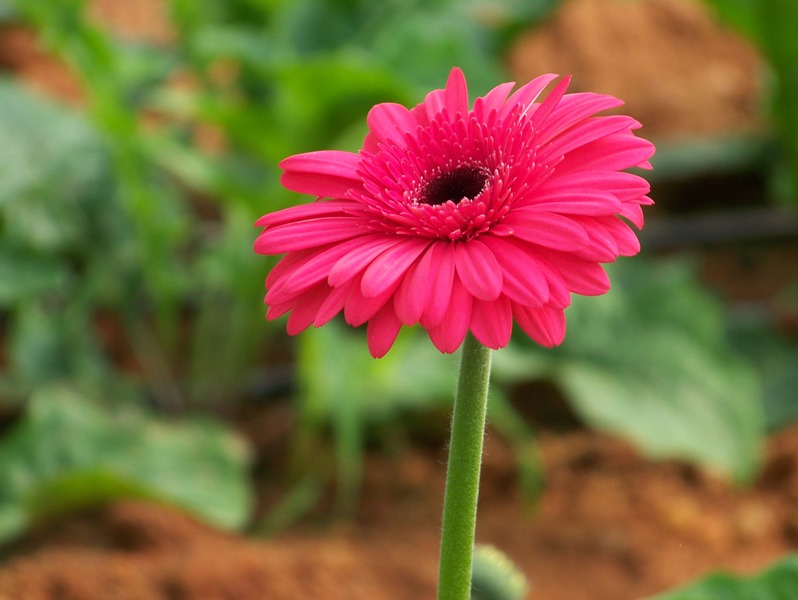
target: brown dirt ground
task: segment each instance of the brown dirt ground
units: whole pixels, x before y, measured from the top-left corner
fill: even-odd
[[[218,532],[169,508],[136,502],[123,502],[71,517],[37,532],[15,548],[12,556],[0,568],[0,600],[246,600],[316,598],[351,600],[434,598],[444,450],[417,448],[396,456],[374,455],[369,458],[361,508],[353,521],[328,525],[304,524],[266,541]],[[678,463],[649,463],[620,441],[584,431],[543,435],[540,444],[548,481],[545,493],[534,508],[523,499],[517,486],[512,455],[500,438],[488,436],[477,541],[501,547],[532,580],[531,598],[542,600],[631,600],[666,589],[718,566],[740,572],[756,571],[798,546],[798,426],[772,438],[760,479],[749,489],[740,489]]]
[[[434,597],[445,454],[442,449],[423,446],[392,457],[374,454],[368,458],[362,504],[354,521],[297,526],[268,541],[218,532],[169,508],[136,502],[119,503],[49,524],[6,552],[0,562],[0,600],[177,600],[416,599]],[[524,502],[517,486],[512,454],[497,436],[487,439],[478,539],[503,549],[533,581],[531,597],[537,600],[630,600],[668,588],[719,566],[747,573],[798,547],[798,430],[797,426],[772,438],[761,477],[751,489],[740,489],[677,463],[651,464],[619,441],[589,432],[542,433],[541,448],[547,475],[547,489],[534,509]],[[508,57],[511,70],[519,81],[546,71],[575,74],[574,88],[609,92],[626,99],[628,111],[644,122],[647,135],[658,137],[743,133],[758,129],[761,92],[759,60],[748,45],[722,29],[692,0],[568,0],[548,27],[524,36]],[[83,99],[78,77],[41,49],[34,35],[24,28],[12,27],[0,31],[0,64],[40,91],[78,106]],[[137,1],[132,13],[129,0],[96,0],[92,17],[122,35],[143,37],[166,44],[172,34],[163,22],[160,0]]]
[[[608,93],[626,100],[624,110],[643,122],[645,134],[656,139],[695,137],[750,133],[759,129],[763,95],[762,64],[756,52],[749,43],[721,26],[705,6],[693,0],[565,0],[547,26],[523,34],[509,54],[510,69],[521,82],[543,72],[569,73],[574,75],[572,87],[576,90]]]

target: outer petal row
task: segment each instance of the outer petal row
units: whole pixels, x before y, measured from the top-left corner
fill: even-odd
[[[548,279],[559,271],[574,291],[582,293],[603,293],[608,285],[604,272],[597,264],[575,258],[569,254],[550,251],[538,260],[509,240],[486,237],[486,243],[477,253],[493,257],[498,273],[514,273],[514,277],[539,283],[540,296],[533,299],[538,305],[530,306],[503,293],[488,301],[475,296],[461,278],[455,245],[443,242],[420,247],[411,240],[383,251],[379,256],[392,263],[402,255],[409,266],[397,266],[399,274],[374,296],[364,295],[369,269],[335,288],[316,273],[315,263],[329,265],[340,256],[339,245],[328,246],[287,277],[287,287],[303,279],[303,272],[314,272],[311,287],[293,297],[275,301],[267,316],[272,320],[290,311],[288,331],[292,336],[312,324],[320,326],[342,310],[348,323],[356,327],[368,322],[367,337],[371,353],[376,357],[384,355],[392,345],[402,325],[427,320],[425,327],[434,345],[442,352],[451,353],[459,347],[468,331],[472,331],[480,342],[491,348],[501,348],[509,343],[514,318],[526,332],[543,345],[553,345],[561,342],[565,323],[561,320],[562,308],[545,304],[543,293],[548,291]],[[509,269],[525,264],[526,268],[514,272]],[[407,290],[419,292],[418,300]],[[517,262],[523,256],[530,260],[525,263]],[[512,287],[512,277],[506,281]],[[470,266],[463,273],[471,273]],[[471,245],[462,243],[459,248]]]
[[[318,151],[294,155],[283,160],[279,165],[284,171],[281,177],[281,184],[288,189],[297,192],[322,197],[343,198],[349,189],[358,188],[362,185],[356,170],[360,159],[358,154],[340,151]]]

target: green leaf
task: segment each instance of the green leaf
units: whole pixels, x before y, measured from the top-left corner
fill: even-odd
[[[647,600],[794,600],[798,594],[798,555],[791,555],[753,577],[739,577],[724,573],[713,574],[695,583],[680,589],[651,597]]]
[[[80,248],[111,232],[105,231],[113,204],[108,199],[114,194],[108,154],[99,137],[83,118],[53,103],[33,95],[14,83],[0,79],[0,139],[6,140],[0,147],[0,218],[4,220],[3,235],[9,243],[43,252],[63,251]]]
[[[668,351],[657,351],[655,361],[645,361],[653,352],[638,358],[636,365],[620,364],[608,366],[576,361],[562,368],[561,383],[578,413],[595,427],[624,435],[653,458],[682,458],[716,469],[740,481],[748,480],[754,475],[760,456],[761,416],[755,403],[758,393],[756,378],[730,364],[720,363],[688,338],[659,332],[646,332],[647,342],[664,346]]]
[[[10,363],[19,377],[25,382],[31,384],[41,384],[58,380],[68,376],[77,354],[77,348],[70,348],[67,341],[69,338],[67,330],[70,324],[62,314],[57,315],[52,312],[44,310],[39,302],[29,302],[20,307],[15,313],[9,337]]]
[[[721,305],[696,283],[690,269],[678,263],[648,263],[639,260],[635,266],[628,263],[612,271],[614,286],[608,294],[596,298],[574,297],[573,306],[567,311],[568,333],[560,349],[542,350],[527,345],[529,371],[552,379],[566,395],[575,410],[589,425],[628,438],[651,457],[688,459],[744,483],[753,476],[759,463],[764,426],[759,377],[751,364],[731,351],[726,340],[725,318]],[[510,373],[518,374],[520,359],[515,355]],[[502,375],[502,353],[497,353],[497,374]]]
[[[764,385],[763,400],[767,429],[773,431],[798,420],[798,369],[798,341],[780,331],[772,323],[753,318],[740,316],[731,331],[731,342],[741,355],[745,356],[756,366],[762,377]]]
[[[676,263],[657,267],[639,262],[616,275],[616,288],[601,298],[575,298],[569,324],[570,331],[562,350],[573,352],[572,360],[561,367],[559,380],[579,414],[595,427],[624,435],[650,455],[658,458],[675,457],[697,462],[740,481],[747,481],[754,475],[759,461],[764,427],[759,379],[753,367],[731,352],[726,341],[724,312],[719,303],[697,285],[689,269]]]
[[[79,508],[125,497],[147,498],[179,506],[220,527],[240,528],[249,516],[252,500],[247,474],[249,455],[241,439],[218,424],[207,421],[165,423],[149,418],[142,412],[126,409],[112,415],[65,388],[50,388],[37,393],[30,401],[24,418],[0,442],[0,541],[13,538],[34,522]]]
[[[47,293],[57,293],[62,290],[68,279],[68,271],[58,260],[48,257],[41,257],[5,248],[0,244],[0,306],[8,306]]]
[[[493,39],[489,31],[471,19],[463,18],[462,7],[453,5],[437,7],[431,6],[420,10],[408,11],[395,15],[389,26],[380,30],[369,47],[378,57],[394,71],[423,89],[442,88],[452,66],[460,66],[467,76],[472,98],[476,94],[486,92],[493,86],[507,78],[492,50]]]
[[[379,24],[394,12],[396,3],[380,3],[355,0],[340,2],[334,0],[308,1],[299,0],[286,4],[280,12],[278,32],[281,36],[282,48],[294,50],[303,55],[326,53],[350,44],[366,23],[370,22]],[[400,2],[405,8],[408,2]]]
[[[342,50],[302,61],[284,61],[276,74],[280,86],[275,91],[272,114],[273,124],[284,137],[281,142],[291,144],[285,148],[294,151],[327,146],[331,140],[356,123],[364,121],[367,113],[374,104],[387,101],[396,101],[406,104],[410,103],[410,96],[403,81],[397,74],[373,59],[370,55],[351,51]]]

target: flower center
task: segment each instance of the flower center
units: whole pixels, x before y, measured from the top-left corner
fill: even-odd
[[[443,204],[450,200],[457,203],[464,199],[474,199],[484,188],[489,175],[483,170],[474,166],[462,166],[441,174],[428,182],[423,191],[420,202],[435,206]]]

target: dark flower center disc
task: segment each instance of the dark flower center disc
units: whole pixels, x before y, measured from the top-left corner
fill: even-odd
[[[482,169],[472,166],[461,166],[440,175],[428,182],[422,195],[421,202],[432,205],[441,205],[450,200],[457,203],[464,199],[474,199],[484,188],[488,176]]]

